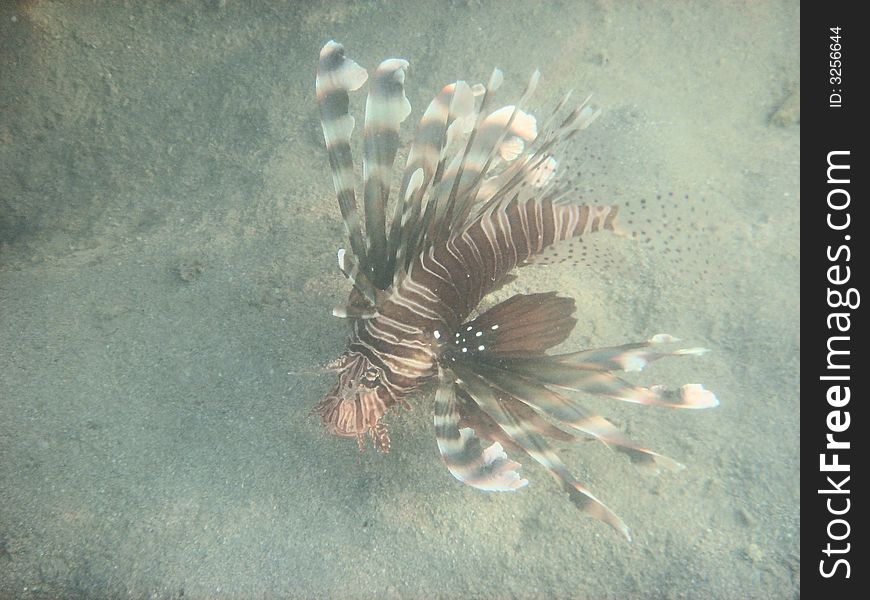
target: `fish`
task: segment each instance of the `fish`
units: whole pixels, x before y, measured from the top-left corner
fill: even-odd
[[[560,458],[555,443],[594,439],[623,454],[638,466],[679,470],[682,464],[635,443],[611,421],[586,411],[575,396],[587,394],[641,405],[699,410],[719,405],[716,395],[699,384],[640,387],[618,376],[618,372],[638,372],[657,359],[703,355],[706,348],[680,347],[672,334],[657,334],[641,342],[554,354],[550,350],[567,340],[576,324],[574,299],[552,292],[516,294],[480,313],[481,301],[513,280],[515,271],[528,265],[557,263],[590,237],[609,235],[626,236],[617,221],[619,205],[579,203],[571,183],[559,177],[560,157],[601,112],[588,97],[573,106],[567,94],[539,119],[527,108],[541,76],[536,69],[516,103],[495,107],[495,96],[505,77],[496,67],[485,85],[458,80],[443,87],[425,108],[410,144],[404,149],[399,130],[412,111],[404,90],[409,61],[393,58],[382,61],[372,74],[348,57],[342,44],[330,40],[320,51],[315,80],[315,92],[329,165],[347,240],[337,255],[339,270],[352,284],[347,302],[332,312],[350,323],[346,350],[327,367],[337,374],[337,382],[313,410],[329,435],[355,439],[361,452],[369,441],[379,453],[392,450],[386,416],[396,407],[410,408],[412,398],[434,388],[434,434],[438,451],[451,476],[463,484],[483,491],[514,492],[528,485],[511,453],[528,457],[546,469],[583,513],[602,521],[630,540],[625,522],[578,481]],[[362,202],[358,202],[351,139],[356,123],[350,111],[350,95],[367,85],[362,146]],[[406,156],[401,172],[395,166],[399,155]]]

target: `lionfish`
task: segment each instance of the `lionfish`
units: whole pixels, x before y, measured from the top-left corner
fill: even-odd
[[[660,357],[702,354],[704,348],[662,349],[677,338],[661,333],[644,342],[558,354],[546,352],[567,339],[575,324],[573,299],[550,293],[517,294],[474,317],[476,307],[486,296],[511,280],[514,269],[564,253],[565,245],[596,232],[616,232],[617,206],[572,203],[572,188],[557,177],[559,151],[600,114],[587,100],[568,109],[569,93],[542,122],[524,109],[539,80],[536,70],[517,104],[491,109],[492,99],[504,76],[495,68],[485,86],[458,81],[444,86],[425,110],[409,148],[390,222],[386,218],[396,157],[400,147],[400,125],[412,111],[403,89],[408,61],[390,58],[380,64],[370,79],[365,109],[363,149],[363,228],[355,193],[351,138],[355,122],[349,111],[349,92],[360,89],[369,78],[367,71],[346,56],[343,46],[331,40],[321,49],[316,76],[316,96],[335,189],[349,244],[338,252],[338,267],[353,286],[346,304],[332,312],[351,321],[347,350],[328,367],[338,373],[338,383],[313,410],[330,434],[356,439],[363,451],[367,434],[378,452],[390,451],[390,438],[383,417],[394,405],[409,408],[408,396],[430,382],[435,383],[434,426],[438,449],[450,473],[462,483],[486,491],[515,491],[529,483],[518,474],[520,464],[508,458],[505,449],[526,454],[550,472],[582,511],[608,524],[630,539],[628,529],[621,519],[575,479],[546,438],[564,441],[590,437],[627,454],[633,463],[676,470],[683,465],[636,444],[608,420],[588,413],[564,392],[580,392],[643,405],[699,409],[718,405],[715,395],[696,383],[675,389],[635,386],[613,374],[617,371],[638,371]]]

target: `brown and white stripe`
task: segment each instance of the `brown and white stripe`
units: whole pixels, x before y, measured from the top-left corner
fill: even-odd
[[[610,371],[613,366],[626,370],[639,370],[647,363],[666,356],[690,356],[703,354],[706,350],[699,348],[682,349],[667,353],[646,350],[650,343],[632,345],[559,355],[507,361],[512,370],[523,375],[530,375],[546,385],[568,390],[598,395],[626,402],[672,408],[699,409],[716,407],[718,403],[716,396],[699,384],[687,384],[675,390],[658,385],[647,387],[636,386],[614,375]]]
[[[400,266],[406,267],[408,258],[406,249],[410,244],[416,248],[416,240],[410,241],[421,215],[422,200],[434,178],[439,167],[446,158],[445,152],[450,131],[470,116],[474,109],[474,97],[470,86],[462,80],[447,85],[435,96],[422,116],[409,152],[390,233],[390,250],[387,263],[394,268],[397,260]]]
[[[454,368],[459,379],[458,384],[498,425],[504,432],[532,458],[547,469],[562,486],[576,506],[585,513],[611,526],[628,539],[631,539],[628,528],[619,517],[576,480],[551,446],[542,436],[530,430],[522,418],[512,412],[511,407],[500,399],[501,392],[497,392],[483,377],[467,366],[457,363]]]
[[[487,491],[514,491],[527,485],[528,481],[518,474],[519,463],[509,460],[500,443],[495,442],[485,449],[481,446],[480,440],[471,428],[459,428],[460,415],[453,373],[439,368],[439,382],[435,397],[434,420],[437,445],[448,469],[457,480],[472,487]]]
[[[389,198],[393,166],[396,154],[400,144],[399,133],[400,125],[411,112],[410,104],[405,96],[404,87],[405,76],[409,63],[401,59],[389,59],[382,62],[371,78],[365,113],[364,157],[363,168],[366,233],[369,263],[375,283],[382,290],[392,282],[392,273],[387,270],[386,208]]]
[[[512,270],[562,251],[559,247],[592,233],[616,230],[617,206],[572,204],[572,185],[559,183],[557,155],[567,142],[599,116],[587,99],[571,110],[566,96],[542,123],[523,109],[539,80],[535,71],[520,101],[492,111],[489,106],[504,77],[496,68],[485,87],[458,81],[443,88],[425,110],[409,150],[391,224],[385,220],[401,125],[411,111],[403,89],[408,62],[400,59],[384,60],[372,76],[366,104],[363,171],[365,238],[358,214],[350,142],[355,121],[348,111],[349,92],[359,89],[369,77],[364,69],[346,57],[342,45],[330,41],[321,51],[315,84],[330,167],[351,248],[339,252],[339,267],[355,287],[346,307],[334,313],[353,318],[347,350],[336,366],[338,383],[314,410],[331,434],[356,438],[362,450],[367,432],[376,448],[388,452],[391,442],[382,417],[396,404],[407,407],[410,394],[436,378],[435,427],[438,449],[453,477],[470,486],[491,491],[512,491],[527,485],[504,450],[524,452],[550,471],[582,510],[629,537],[625,524],[575,479],[547,440],[572,441],[588,435],[629,456],[636,464],[677,469],[682,465],[635,443],[605,418],[588,414],[564,391],[583,392],[635,403],[681,408],[705,408],[719,404],[715,396],[697,383],[674,389],[636,386],[615,376],[612,371],[637,371],[658,358],[703,354],[701,347],[662,351],[660,346],[677,340],[662,333],[645,342],[550,356],[546,352],[566,339],[575,325],[573,300],[550,294],[517,295],[468,321],[482,299],[510,279]]]
[[[349,112],[349,92],[359,89],[368,79],[367,71],[345,56],[344,47],[331,40],[321,50],[317,71],[315,87],[324,137],[334,184],[342,216],[353,253],[365,264],[366,253],[361,231],[354,188],[354,174],[350,140],[356,122]]]
[[[681,464],[669,458],[637,445],[629,439],[626,435],[600,416],[588,415],[579,404],[549,389],[535,378],[518,374],[512,370],[512,363],[498,366],[488,362],[476,365],[476,371],[499,389],[517,399],[556,422],[597,439],[612,448],[628,455],[632,462],[639,465],[662,467],[672,471],[684,468]]]
[[[439,328],[443,333],[454,331],[487,293],[491,292],[509,272],[538,252],[556,242],[574,236],[612,227],[616,208],[558,205],[544,199],[498,206],[484,214],[460,233],[420,254],[401,281],[378,308],[378,315],[385,315],[395,321],[414,324],[430,334]]]

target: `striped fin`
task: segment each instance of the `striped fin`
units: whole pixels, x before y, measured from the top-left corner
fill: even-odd
[[[399,59],[388,59],[381,63],[371,79],[366,106],[363,167],[366,232],[369,262],[375,285],[383,290],[392,283],[392,273],[387,270],[386,209],[389,197],[394,160],[400,144],[399,132],[400,125],[411,112],[411,107],[405,95],[404,81],[409,62]]]
[[[484,450],[481,446],[480,441],[471,428],[459,428],[460,416],[454,381],[452,373],[439,368],[439,384],[435,397],[435,413],[434,418],[437,444],[442,457],[452,475],[461,482],[472,487],[487,491],[514,491],[527,485],[528,481],[521,478],[517,472],[520,464],[508,459],[501,445],[497,441]]]
[[[554,157],[565,143],[590,125],[600,115],[600,110],[590,105],[591,96],[587,97],[580,105],[561,118],[561,122],[557,125],[569,97],[570,92],[556,107],[550,116],[544,123],[535,139],[535,148],[513,162],[510,167],[482,186],[478,194],[479,208],[476,214],[481,215],[510,201],[517,191],[527,185],[537,190],[533,196],[540,196],[542,192],[548,192],[548,198],[553,199],[572,195],[572,185],[562,186],[552,184],[556,181],[554,175],[557,162]]]
[[[434,240],[442,240],[449,231],[446,226],[450,219],[444,215],[451,215],[462,178],[463,166],[467,157],[474,145],[474,141],[481,124],[484,120],[493,95],[501,85],[503,81],[503,72],[496,67],[492,72],[487,84],[483,89],[483,94],[480,106],[477,111],[474,126],[470,132],[462,153],[456,155],[447,168],[446,175],[438,180],[429,201],[421,223],[421,233],[418,239],[418,245],[415,254],[421,251],[425,242],[430,243]],[[439,171],[443,172],[446,155],[439,164]]]
[[[601,114],[601,109],[595,107],[590,104],[592,96],[590,93],[579,106],[575,108],[563,124],[569,126],[569,135],[572,135],[589,127]]]
[[[569,90],[555,106],[543,126],[543,130],[547,132],[556,132],[564,129],[566,134],[570,133],[567,126],[577,130],[581,131],[589,127],[601,114],[601,110],[591,104],[592,94],[587,95],[581,103],[573,109],[564,117],[562,122],[558,127],[554,127],[554,123],[559,119],[560,115],[564,114],[564,109],[573,94],[573,90]]]
[[[477,196],[476,187],[482,183],[484,177],[498,158],[513,161],[519,156],[526,143],[534,140],[537,136],[537,122],[534,116],[522,110],[517,106],[506,106],[492,112],[481,123],[473,144],[462,165],[462,176],[457,192],[458,204],[452,217],[452,225],[457,226],[465,222],[470,211],[472,203]],[[521,103],[527,99],[529,92],[522,98]],[[534,88],[534,83],[530,82],[530,90]]]
[[[527,430],[554,440],[565,442],[574,442],[579,440],[578,436],[559,428],[551,423],[532,408],[521,400],[511,396],[502,396],[499,401],[522,421]],[[507,437],[503,436],[507,441],[501,441],[506,448],[515,447],[521,451],[523,450]],[[467,405],[463,405],[463,410],[467,410]]]
[[[422,218],[415,222],[407,243],[399,243],[400,252],[404,249],[417,257],[428,247],[467,236],[480,253],[489,254],[488,245],[495,256],[482,265],[486,271],[479,276],[494,281],[556,241],[601,230],[614,230],[618,206],[584,206],[556,204],[571,191],[552,184],[556,164],[551,152],[553,147],[589,123],[596,112],[583,105],[565,116],[553,114],[548,121],[560,123],[550,131],[538,132],[536,120],[519,108],[534,89],[537,77],[533,77],[520,103],[491,113],[487,113],[487,105],[501,77],[500,72],[494,71],[477,112],[476,122],[461,153],[455,154],[440,181],[438,174],[445,163],[441,161],[433,179],[433,187]],[[509,134],[520,140],[529,140],[536,147],[508,164],[501,174],[495,176],[496,183],[485,179],[493,163],[505,159],[501,155],[502,146]],[[470,295],[472,305],[481,298],[475,292]],[[468,266],[470,257],[462,255],[461,260]]]
[[[485,176],[502,149],[506,139],[514,140],[515,145],[535,140],[538,134],[536,118],[519,108],[526,104],[537,86],[541,73],[536,70],[532,75],[518,104],[507,106],[486,114],[486,103],[500,83],[501,71],[495,71],[483,100],[477,122],[469,137],[464,154],[449,169],[442,186],[436,190],[436,202],[444,204],[443,219],[440,224],[441,233],[436,239],[443,239],[444,231],[466,222],[479,188]],[[444,196],[449,189],[449,196]]]
[[[400,295],[420,287],[439,291],[439,315],[443,316],[451,329],[455,332],[480,300],[498,286],[514,268],[555,241],[569,237],[580,231],[589,231],[596,228],[611,228],[616,209],[601,207],[599,219],[598,207],[556,205],[546,198],[532,198],[522,202],[518,199],[493,209],[454,234],[446,242],[434,244],[419,255],[396,290]],[[422,311],[414,311],[419,315],[428,318]]]
[[[583,236],[600,231],[614,231],[619,208],[615,206],[573,205],[556,203],[547,195],[540,197],[529,187],[520,189],[509,202],[488,202],[489,208],[467,227],[466,231],[474,237],[478,248],[492,247],[496,260],[491,266],[494,270],[491,275],[487,270],[486,275],[497,278],[517,266],[529,263],[553,244],[578,236]]]
[[[662,467],[673,471],[683,469],[683,465],[669,458],[637,445],[612,424],[602,417],[586,414],[578,404],[547,388],[539,381],[531,377],[516,374],[511,364],[507,369],[487,363],[478,363],[474,368],[478,373],[500,389],[557,422],[595,438],[612,448],[628,455],[632,463],[642,466],[653,467]]]
[[[338,250],[337,256],[339,269],[344,275],[372,306],[376,306],[377,302],[377,294],[375,288],[365,273],[362,272],[357,258],[352,255],[348,255],[344,248]]]
[[[316,94],[324,137],[336,192],[343,220],[353,253],[365,264],[366,253],[361,231],[354,188],[354,173],[350,141],[355,123],[354,119],[349,113],[349,92],[359,89],[368,78],[367,71],[346,57],[343,45],[330,41],[321,49],[316,77]]]
[[[594,108],[589,104],[591,96],[587,97],[582,104],[569,112],[567,116],[563,116],[563,109],[571,95],[570,91],[556,106],[550,115],[539,129],[539,134],[534,138],[535,147],[522,155],[507,168],[483,184],[477,198],[482,204],[477,214],[481,214],[499,203],[507,202],[518,188],[527,185],[538,189],[537,196],[554,181],[555,170],[558,163],[554,156],[565,142],[590,125],[600,115],[600,110]]]
[[[570,425],[576,429],[594,437],[609,446],[628,455],[632,463],[640,466],[657,468],[662,467],[671,471],[678,471],[684,469],[684,465],[670,458],[637,445],[623,432],[618,429],[609,421],[603,417],[595,415]]]
[[[564,341],[570,334],[577,321],[571,316],[574,311],[574,299],[557,296],[555,292],[523,295],[518,294],[491,308],[463,326],[455,335],[453,343],[461,348],[467,348],[466,354],[471,357],[481,353],[494,357],[528,356],[543,355],[544,351]]]
[[[633,403],[674,408],[699,409],[715,407],[719,402],[715,395],[698,384],[686,384],[675,390],[659,385],[648,387],[634,386],[602,368],[608,364],[609,359],[597,365],[589,361],[589,357],[577,352],[578,356],[560,355],[505,361],[505,366],[524,376],[532,377],[546,385],[573,391],[588,393]],[[686,352],[675,351],[672,356],[699,354],[693,348]],[[638,363],[649,360],[649,355],[633,354]]]
[[[499,442],[506,450],[524,453],[523,448],[514,442],[498,425],[492,418],[480,408],[472,398],[468,396],[467,392],[457,386],[456,394],[460,401],[460,427],[471,427],[477,436],[491,442]],[[567,442],[577,441],[577,436],[554,426],[532,409],[518,400],[511,398],[502,398],[503,402],[510,404],[512,410],[521,415],[528,429],[536,433],[551,439]]]
[[[657,334],[645,342],[628,344],[612,347],[585,350],[561,355],[556,357],[562,364],[569,364],[574,368],[589,370],[595,370],[635,372],[640,371],[651,362],[668,356],[696,356],[704,354],[709,351],[704,348],[687,348],[668,352],[656,351],[652,347],[680,341],[670,334]]]
[[[445,158],[451,131],[455,131],[456,127],[474,112],[474,95],[469,85],[463,81],[457,81],[444,87],[429,104],[421,119],[408,155],[390,233],[390,248],[388,258],[392,265],[398,253],[403,259],[408,254],[405,247],[420,217],[422,200],[440,165]]]
[[[498,425],[514,442],[523,448],[526,453],[543,466],[559,481],[575,505],[587,514],[611,526],[631,541],[628,528],[623,521],[576,480],[554,450],[543,437],[532,431],[526,424],[523,418],[500,399],[500,395],[486,381],[473,371],[463,365],[456,365],[455,369],[460,378],[459,384],[466,392]]]
[[[477,194],[476,203],[483,203],[493,197],[497,192],[511,181],[516,174],[521,174],[523,178],[521,183],[539,189],[543,188],[548,184],[552,182],[557,172],[558,162],[554,157],[548,156],[541,162],[533,166],[529,165],[523,161],[517,161],[496,175],[490,177],[483,182]]]

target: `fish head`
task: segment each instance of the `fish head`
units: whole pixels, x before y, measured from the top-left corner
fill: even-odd
[[[361,451],[365,445],[365,434],[369,434],[376,449],[381,452],[388,452],[391,447],[386,425],[379,420],[394,402],[389,389],[384,383],[382,370],[361,353],[349,351],[329,365],[330,369],[337,372],[338,380],[322,401],[315,406],[311,413],[320,416],[323,425],[329,434],[341,437],[356,438]]]

